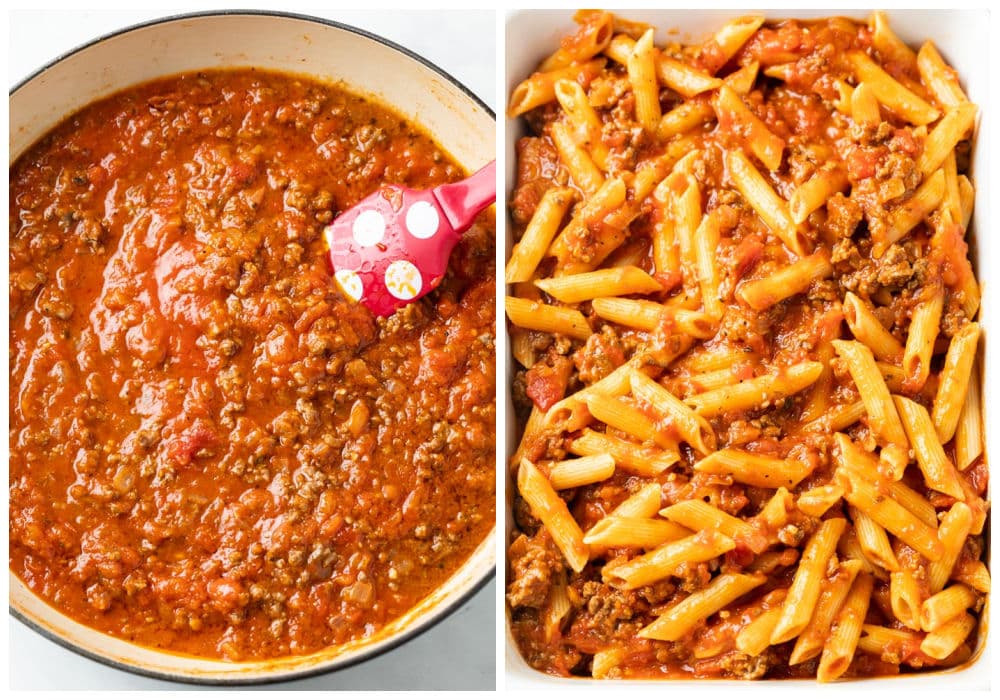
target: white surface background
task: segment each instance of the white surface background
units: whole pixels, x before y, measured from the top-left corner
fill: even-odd
[[[445,621],[395,650],[351,668],[303,680],[265,686],[270,690],[390,689],[493,689],[495,685],[495,620],[496,584],[495,579]],[[493,10],[420,12],[394,10],[335,11],[331,4],[321,7],[273,2],[268,8],[320,16],[368,30],[413,50],[454,76],[495,110],[496,22]],[[9,88],[56,57],[96,37],[136,23],[180,12],[221,7],[223,2],[199,8],[183,5],[129,11],[13,10],[9,13],[8,82]],[[112,669],[63,649],[9,617],[9,681],[11,690],[112,690],[158,690],[185,689],[191,686],[155,680]],[[245,8],[256,3],[246,2],[238,6]]]

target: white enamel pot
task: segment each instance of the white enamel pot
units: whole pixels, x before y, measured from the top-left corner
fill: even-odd
[[[470,173],[495,157],[495,117],[488,107],[446,73],[402,47],[357,29],[326,20],[282,13],[236,11],[175,16],[139,25],[98,39],[55,60],[13,88],[10,94],[10,162],[66,117],[95,100],[152,79],[200,69],[231,67],[254,67],[298,74],[327,82],[338,82],[349,90],[388,105],[426,131]],[[10,575],[10,610],[15,617],[58,644],[111,666],[168,680],[220,684],[243,684],[287,680],[346,667],[391,649],[419,634],[454,611],[493,576],[495,564],[495,529],[446,582],[404,615],[368,639],[302,656],[263,661],[238,662],[204,659],[158,651],[118,639],[79,624],[36,596],[17,576]]]

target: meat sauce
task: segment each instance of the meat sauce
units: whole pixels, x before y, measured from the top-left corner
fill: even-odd
[[[205,657],[245,660],[297,655],[371,636],[439,586],[486,536],[495,522],[494,222],[484,214],[458,245],[440,289],[387,319],[376,319],[361,305],[347,301],[332,282],[320,232],[335,216],[387,182],[423,188],[463,178],[463,170],[416,126],[390,110],[339,88],[294,76],[245,69],[180,75],[126,90],[72,115],[17,160],[10,170],[10,568],[38,595],[82,624],[143,645]]]

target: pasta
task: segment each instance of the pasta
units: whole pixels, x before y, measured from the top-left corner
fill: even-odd
[[[967,156],[980,113],[933,42],[908,46],[885,13],[873,12],[867,25],[843,18],[771,22],[759,16],[736,17],[698,44],[678,44],[666,30],[599,11],[581,11],[578,28],[511,96],[510,113],[522,113],[524,97],[552,96],[528,109],[510,206],[517,243],[508,268],[508,312],[516,360],[512,395],[527,432],[510,466],[521,482],[513,494],[507,590],[512,636],[531,665],[550,674],[610,678],[815,678],[821,681],[958,666],[977,652],[990,575],[982,559],[987,475],[978,362],[980,293],[965,240],[976,193]]]

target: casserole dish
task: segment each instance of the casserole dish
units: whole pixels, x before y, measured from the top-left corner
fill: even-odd
[[[563,36],[568,36],[571,32],[571,28],[568,15],[561,15],[562,19],[556,19],[556,13],[525,13],[512,16],[509,20],[508,29],[508,44],[507,81],[508,95],[521,80],[525,80],[524,87],[519,89],[525,92],[517,92],[518,100],[523,99],[529,101],[536,98],[531,97],[533,89],[537,86],[543,86],[538,88],[538,95],[544,94],[544,81],[540,77],[536,80],[527,78],[539,61],[551,52],[556,45],[556,38]],[[978,99],[984,103],[988,100],[986,83],[980,75],[977,80],[975,74],[976,70],[983,65],[986,54],[986,50],[984,46],[980,45],[977,53],[969,48],[970,40],[966,41],[971,34],[962,34],[963,39],[963,43],[955,41],[959,34],[957,27],[962,26],[964,22],[975,23],[973,16],[961,18],[962,13],[943,13],[939,15],[919,13],[910,13],[903,12],[899,13],[891,13],[890,16],[893,29],[906,41],[913,43],[918,43],[927,38],[932,38],[942,50],[942,52],[946,53],[956,66],[960,74],[964,70],[972,72],[965,74],[970,95],[978,89],[979,98],[970,98],[974,100]],[[640,12],[636,13],[625,13],[625,20],[634,20],[640,22],[647,22],[661,30],[656,37],[656,41],[659,45],[666,41],[679,40],[685,43],[699,43],[716,28],[722,25],[725,20],[734,18],[731,13],[711,12],[702,13],[672,12]],[[594,265],[586,266],[593,261],[588,257],[592,252],[598,262],[602,259],[600,251],[605,251],[603,255],[606,255],[607,248],[600,247],[608,242],[608,240],[620,242],[620,239],[615,239],[614,234],[616,228],[612,222],[610,218],[606,220],[607,224],[607,231],[602,231],[601,234],[593,233],[593,238],[587,238],[584,234],[577,238],[576,235],[576,229],[570,228],[571,233],[567,234],[563,242],[569,249],[571,253],[574,251],[573,245],[581,246],[576,250],[583,250],[575,260],[577,262],[582,261],[579,265],[579,271],[588,271],[592,269]],[[572,566],[574,561],[570,554],[571,546],[567,543],[572,542],[571,535],[565,534],[566,531],[572,532],[568,526],[564,532],[561,522],[560,525],[558,538],[554,526],[545,520],[544,516],[540,515],[535,502],[528,498],[526,494],[525,488],[522,484],[520,493],[525,494],[525,500],[531,502],[533,514],[542,519],[552,537],[563,551]],[[527,329],[548,331],[549,329],[544,327],[541,321],[525,320],[520,320],[515,315],[515,310],[520,315],[519,307],[514,302],[518,300],[509,300],[508,312],[513,322],[517,325]],[[769,18],[792,17],[805,20],[829,16],[835,16],[842,13],[834,11],[813,11],[806,13],[783,12],[779,13],[775,12],[769,13]],[[975,147],[980,155],[978,160],[972,158],[976,164],[976,177],[986,177],[988,182],[988,173],[983,172],[987,166],[983,163],[981,154],[985,152],[984,145],[989,137],[984,131],[988,132],[988,129],[982,129],[979,133],[978,140]],[[575,108],[569,105],[578,103],[578,99],[569,99],[572,94],[569,88],[560,83],[556,83],[556,93],[559,97],[559,100],[570,115],[576,114],[572,110]],[[596,438],[592,441],[592,437],[588,432],[584,432],[582,436],[573,445],[572,451],[576,453],[589,456],[592,455],[593,444]],[[509,133],[507,144],[507,156],[509,164],[515,162],[514,150],[516,141],[521,134],[516,127],[509,130],[515,133]],[[661,633],[657,630],[655,630],[651,627],[643,630],[639,637],[646,637],[648,635],[654,639],[669,640],[673,640],[677,637],[669,635],[684,634],[680,632],[671,631],[663,633],[663,636],[654,636]],[[514,677],[520,677],[515,670],[522,661],[517,655],[517,652],[508,647],[508,669]],[[555,279],[558,279],[560,266],[566,264],[568,269],[570,264],[562,257],[560,257],[564,249],[557,248],[561,239],[557,239],[556,243],[550,251],[557,259],[556,275]],[[591,413],[595,418],[598,417],[597,409],[603,409],[602,404],[597,400],[602,397],[592,394],[587,394],[586,399],[587,407],[591,409]],[[622,53],[615,54],[616,48],[625,45],[630,45],[627,41],[617,43],[612,42],[605,54],[621,64],[624,59],[618,57]],[[575,511],[575,515],[579,518],[587,518],[586,522],[581,523],[581,525],[588,526],[592,526],[594,522],[593,518],[599,518],[599,515],[595,515],[581,507],[580,511]],[[611,307],[611,299],[601,298],[603,310],[598,311],[598,300],[594,300],[593,308],[596,313],[607,318],[612,318],[605,315]],[[556,131],[554,123],[553,128],[553,138],[561,159],[568,163],[563,157],[563,152],[569,152],[567,147],[559,143],[560,139],[559,132]],[[599,83],[595,82],[596,90],[604,90],[604,92],[599,92],[600,95],[607,96],[609,93],[614,94],[615,87],[603,82]],[[536,493],[535,485],[531,485],[533,497],[537,498],[539,502],[544,501],[549,504],[548,498],[540,487]],[[987,348],[985,362],[986,368],[985,372],[986,376],[985,384],[988,388],[991,375],[989,353]],[[542,392],[538,395],[544,395],[545,386],[541,379],[546,377],[543,365],[541,374],[535,375],[535,379],[539,379],[537,391]],[[580,301],[582,299],[592,299],[594,296],[585,296],[581,293],[580,298],[564,299],[553,291],[550,295],[558,298],[563,301],[570,302]],[[622,413],[620,419],[622,424],[616,423],[615,426],[631,435],[637,435],[639,432],[630,432],[628,428],[622,427],[625,422],[624,413]],[[979,648],[977,648],[972,658],[981,658],[982,647],[989,642],[980,638]],[[569,54],[574,47],[573,42],[566,42],[564,41],[562,45],[562,53]],[[559,56],[557,55],[550,60],[551,69],[558,70],[561,65],[558,60]],[[643,33],[645,29],[644,27],[635,30],[636,48],[635,50],[638,54],[640,41],[638,40],[639,34]],[[990,315],[988,308],[984,308],[982,317],[984,326],[988,324]],[[528,472],[529,476],[525,477],[527,485],[527,479],[533,479],[537,481],[534,470],[529,465]],[[572,633],[582,635],[587,628],[585,622],[580,629],[574,628]],[[586,559],[581,557],[573,568],[578,572],[580,571],[581,563],[586,564]],[[637,308],[640,304],[633,302],[628,302],[621,300],[621,309],[631,304]],[[595,162],[599,162],[599,154],[596,147],[591,146]],[[587,641],[581,645],[581,650],[586,649],[594,640],[587,636]],[[542,312],[546,307],[543,305],[537,305],[541,308],[536,308],[532,311],[540,317]],[[563,473],[569,473],[569,467],[568,463],[558,463],[558,468],[567,470]],[[579,66],[581,76],[586,75],[586,71],[582,62],[572,70],[576,70]],[[636,54],[633,54],[629,59],[629,74],[632,75],[633,71],[633,65],[632,61]],[[592,483],[595,481],[600,481],[600,479],[585,481],[581,479],[579,482],[572,482],[576,485]],[[983,220],[984,213],[981,209],[977,212],[980,218],[976,220],[979,226]],[[988,410],[984,422],[987,427],[987,433],[991,418]],[[528,392],[530,396],[533,385],[531,377],[528,377]],[[596,296],[605,297],[614,296],[609,292],[601,293],[595,292]],[[632,376],[632,388],[633,392],[637,391],[636,387],[637,383],[636,378]],[[660,73],[661,81],[665,81],[673,87],[673,83],[670,82],[670,78],[663,78],[664,73]],[[961,666],[961,668],[970,669],[975,667],[974,661],[971,665],[967,663]],[[663,68],[671,59],[664,58],[658,70]],[[569,166],[570,170],[573,174],[574,182],[578,182],[576,178],[576,171],[572,168],[576,166]],[[581,329],[577,327],[581,337],[586,337],[585,332],[590,329]],[[508,454],[512,453],[516,443],[510,443],[508,447]],[[592,492],[587,491],[584,497],[584,502],[589,503],[586,499],[592,497]],[[544,283],[546,285],[551,285],[554,290],[557,282],[550,280]],[[540,280],[536,285],[549,291],[549,287],[544,285]],[[980,239],[979,255],[981,256],[983,252],[983,241]],[[587,535],[594,537],[596,542],[597,535],[592,529]],[[639,101],[639,97],[636,95],[636,111],[638,116]],[[608,389],[611,392],[610,396],[618,396],[621,394],[613,393],[618,389]],[[524,202],[530,202],[531,198],[525,193],[519,192],[519,194],[526,194]],[[610,425],[612,421],[606,420],[603,416],[598,419]],[[514,184],[512,179],[508,179],[508,188],[512,188]],[[513,377],[513,369],[509,371],[508,381],[511,381]],[[636,140],[636,149],[641,148],[642,141]],[[524,624],[530,625],[531,616],[525,616],[523,619],[529,621]],[[685,522],[685,525],[697,531],[700,529]],[[537,603],[528,603],[524,606],[531,608],[537,605]],[[512,281],[521,281],[528,278],[514,277]],[[749,481],[745,481],[742,483],[750,483],[756,486],[761,486],[761,484]],[[597,661],[595,657],[594,663],[595,675],[597,675]],[[606,415],[612,418],[615,418],[609,408]],[[666,608],[661,606],[656,614],[661,614]],[[508,494],[514,488],[508,481]],[[541,679],[536,677],[535,680],[545,683],[549,679]],[[572,423],[575,418],[566,421],[579,427],[579,423]],[[568,330],[559,332],[569,335],[572,335],[571,331]],[[509,176],[513,178],[513,168],[509,168]],[[522,475],[523,477],[525,470],[524,462],[521,466]],[[625,208],[624,206],[621,215],[623,218],[629,215],[624,213]],[[582,123],[588,123],[581,116],[578,120]],[[591,97],[599,102],[604,97]],[[586,174],[585,170],[581,165],[580,170],[581,174]],[[558,671],[552,671],[555,673],[566,673],[565,669]],[[552,114],[546,114],[539,119],[543,120]],[[606,184],[613,186],[615,184],[609,179]],[[598,230],[598,226],[591,227],[591,232]],[[660,662],[666,666],[666,661],[657,657]],[[705,415],[715,415],[706,411],[701,411]],[[983,124],[988,123],[990,117],[986,117]],[[977,206],[983,201],[981,196],[977,202]],[[988,616],[988,609],[984,614],[984,621]],[[623,257],[628,259],[628,252],[624,252]],[[555,328],[556,322],[553,320],[550,325]],[[543,403],[541,406],[543,412],[547,409]],[[632,656],[627,652],[621,652],[628,654],[627,658],[631,660]],[[593,143],[588,140],[580,142],[587,144]],[[619,321],[627,326],[632,325],[624,321]],[[539,659],[546,659],[545,655],[539,655]],[[637,66],[635,70],[636,75],[640,74]],[[683,94],[683,88],[675,88],[679,91]],[[569,288],[568,280],[566,280],[565,288]],[[648,41],[648,37],[644,36],[642,41]],[[636,179],[636,183],[640,182],[638,173]],[[580,277],[580,284],[583,285],[583,277]],[[687,400],[688,403],[694,404],[694,400]],[[517,296],[521,296],[524,292],[517,292]],[[635,292],[619,292],[623,294],[629,294]],[[527,308],[529,304],[523,302],[523,306]],[[557,394],[555,398],[560,398],[563,394]],[[555,472],[556,466],[553,466],[553,479]],[[923,681],[928,677],[925,675],[920,679]],[[601,193],[612,191],[602,189]],[[578,214],[582,217],[586,217],[588,214]],[[530,360],[527,365],[530,366],[534,360]],[[707,459],[705,465],[704,469],[708,469]],[[738,506],[737,509],[729,512],[733,513],[738,512]],[[510,367],[513,368],[513,361],[507,360],[511,363]],[[664,613],[663,622],[668,618]],[[532,106],[541,102],[531,102]],[[633,75],[632,82],[638,79]],[[636,190],[638,191],[640,185],[636,184]],[[508,509],[510,508],[510,499],[508,499]],[[963,59],[967,62],[964,64],[960,64]],[[568,329],[570,321],[566,320],[567,326]],[[629,589],[629,586],[624,586],[625,591]],[[659,272],[659,260],[657,263],[657,269]],[[606,386],[618,386],[612,383]],[[512,406],[508,403],[508,412]],[[615,542],[621,546],[624,542]],[[589,57],[594,53],[584,54]],[[974,252],[973,260],[975,263],[976,259]],[[585,439],[589,444],[584,446]],[[672,502],[668,497],[667,504]],[[582,189],[587,192],[586,185]],[[638,324],[631,327],[639,328]],[[661,123],[660,128],[664,128],[663,123]],[[755,207],[759,213],[760,207]],[[537,259],[534,259],[534,264],[537,264]],[[536,397],[536,407],[539,401]],[[510,517],[510,511],[508,510],[508,519]],[[523,673],[525,667],[520,667]],[[854,15],[855,19],[861,15]],[[521,54],[528,54],[522,58]],[[638,65],[639,59],[634,61]],[[510,268],[508,268],[508,275],[510,275]],[[539,275],[545,277],[544,272]],[[512,429],[508,426],[508,433]],[[618,460],[617,453],[614,460]],[[664,552],[666,552],[666,545],[664,545]],[[605,569],[605,576],[609,572]],[[954,682],[954,678],[951,678],[950,682]],[[982,260],[985,258],[979,257],[978,260]],[[546,418],[553,416],[550,413]],[[590,612],[595,613],[592,607]],[[583,543],[588,541],[585,537]],[[641,121],[641,116],[636,117]],[[745,352],[750,352],[749,347]],[[517,37],[513,41],[511,37]],[[532,50],[536,46],[540,48]],[[583,76],[579,79],[583,82]],[[566,91],[560,94],[560,90]],[[700,90],[694,90],[691,92],[697,92]],[[517,252],[515,252],[515,258],[517,258]],[[585,423],[587,419],[581,419]],[[624,454],[624,448],[622,448],[622,454]],[[556,459],[562,459],[562,457],[556,457]],[[555,523],[555,517],[551,519]],[[680,543],[678,543],[678,549],[680,549]],[[521,600],[529,600],[526,597]],[[591,653],[588,649],[585,653]],[[664,491],[666,494],[667,490],[665,487]],[[543,155],[542,162],[545,162]],[[678,312],[678,319],[681,317]],[[668,452],[669,448],[664,447]],[[634,463],[629,466],[636,466]],[[511,603],[517,606],[518,603]],[[628,616],[624,619],[631,619]],[[953,20],[955,24],[950,24]],[[540,97],[536,99],[544,100]],[[519,215],[515,212],[515,217]],[[574,260],[570,257],[566,259]],[[568,428],[568,430],[573,430],[573,428]],[[598,555],[598,559],[603,558]],[[518,589],[520,593],[523,589]],[[648,171],[652,174],[653,170]],[[582,40],[580,46],[583,46]],[[552,201],[558,201],[557,198]],[[581,368],[581,374],[584,369]],[[581,402],[585,399],[579,399]],[[720,472],[711,472],[715,474]],[[735,479],[737,482],[741,479]],[[558,486],[554,488],[563,488]],[[697,559],[694,561],[703,561]],[[552,316],[555,317],[554,311]],[[762,476],[766,477],[767,473]],[[583,672],[588,673],[585,669]],[[534,153],[531,157],[535,157]],[[620,212],[616,211],[616,215]],[[706,301],[706,309],[708,302]],[[650,307],[642,307],[649,309]],[[652,364],[656,364],[655,360]],[[581,465],[580,469],[584,469]],[[974,675],[970,673],[970,677]],[[945,676],[948,674],[940,674]],[[628,26],[627,23],[623,26]],[[951,38],[951,43],[948,42]],[[636,87],[637,92],[639,87]],[[522,218],[525,215],[521,214]],[[705,394],[706,398],[709,395]],[[533,399],[536,396],[532,395]],[[626,458],[622,457],[623,461]],[[510,527],[507,531],[510,532]],[[529,528],[528,532],[532,531]],[[586,592],[583,596],[586,597]],[[630,613],[625,614],[630,616]],[[639,652],[636,652],[637,657]],[[706,655],[711,657],[711,654]],[[581,126],[580,129],[585,128]],[[592,248],[586,246],[593,246]],[[552,506],[545,506],[548,508]],[[637,583],[636,586],[641,585]],[[530,175],[525,177],[531,177]],[[595,238],[597,242],[594,242]],[[534,269],[529,267],[528,269]],[[637,457],[632,459],[638,459]],[[590,658],[585,656],[584,658]]]

